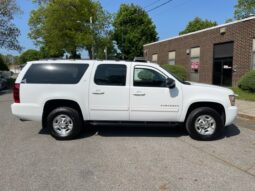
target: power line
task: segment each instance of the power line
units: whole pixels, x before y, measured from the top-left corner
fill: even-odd
[[[161,1],[162,0],[157,0],[143,7],[145,9],[152,6],[153,5]]]
[[[155,7],[148,10],[145,10],[146,7],[143,7],[144,11],[147,13],[148,13],[157,9],[173,1],[174,0],[169,0],[165,2],[159,5],[158,5]],[[130,15],[124,18],[127,18],[125,19],[129,18],[143,14],[144,13],[137,13]],[[160,0],[157,1],[159,2]],[[156,3],[155,1],[154,3]]]
[[[191,3],[193,2],[189,0],[185,0],[181,2],[180,3],[170,7],[169,9],[174,9],[180,7],[184,5],[186,5],[190,3]],[[154,14],[154,16],[159,14],[162,15],[166,13],[167,12],[169,12],[169,10],[167,11],[165,10],[161,12],[154,12],[153,16]]]
[[[170,0],[166,1],[166,2],[159,5],[151,9],[147,10],[147,12],[150,12],[155,10],[173,1],[174,0]]]

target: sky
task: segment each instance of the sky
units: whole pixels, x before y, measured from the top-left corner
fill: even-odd
[[[179,35],[177,34],[184,29],[188,22],[198,16],[199,18],[215,21],[219,24],[223,24],[228,19],[233,17],[234,7],[238,0],[172,0],[171,2],[153,11],[149,12],[149,15],[156,26],[157,33],[158,33],[159,40]],[[28,22],[30,13],[32,10],[37,8],[37,4],[32,3],[32,0],[16,0],[18,5],[22,11],[22,14],[15,16],[14,22],[21,32],[19,39],[20,44],[24,48],[23,51],[30,49],[37,49],[32,40],[28,36],[29,29]],[[118,11],[120,4],[125,3],[132,3],[137,4],[144,8],[147,11],[169,0],[146,0],[142,1],[136,0],[99,0],[103,7],[105,9],[111,13],[114,13]],[[0,53],[4,54],[8,54],[19,55],[19,53],[15,51],[11,51],[0,49]]]

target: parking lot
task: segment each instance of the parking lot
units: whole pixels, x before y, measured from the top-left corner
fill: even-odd
[[[250,121],[236,120],[236,124],[226,128],[223,136],[218,140],[209,142],[195,141],[190,138],[182,127],[132,126],[127,127],[109,126],[91,127],[81,135],[79,139],[70,141],[57,141],[50,136],[46,130],[41,130],[41,124],[36,122],[22,122],[11,115],[10,106],[12,99],[11,93],[5,92],[0,92],[0,175],[0,191],[13,190],[25,191],[34,190],[110,190],[136,190],[182,191],[189,190],[236,190],[255,191],[255,123]]]

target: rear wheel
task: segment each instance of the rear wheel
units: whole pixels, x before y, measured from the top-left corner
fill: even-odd
[[[190,136],[195,139],[204,140],[212,140],[218,137],[222,131],[224,127],[224,124],[222,119],[218,112],[210,108],[206,107],[202,107],[194,110],[190,113],[186,121],[186,128]]]
[[[80,132],[82,128],[83,124],[82,119],[79,113],[79,112],[72,108],[68,107],[60,107],[55,109],[50,112],[47,118],[47,127],[49,128],[51,135],[57,139],[62,140],[72,139],[76,137]]]

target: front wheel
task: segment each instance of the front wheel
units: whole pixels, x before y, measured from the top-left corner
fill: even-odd
[[[222,119],[218,112],[217,112],[213,109],[206,107],[202,107],[194,110],[190,113],[186,121],[186,128],[189,134],[193,139],[204,140],[212,140],[218,137],[222,131],[224,127],[224,124]]]
[[[72,108],[66,107],[60,107],[51,111],[47,118],[47,126],[49,129],[52,136],[59,140],[63,140],[72,139],[76,137],[80,132],[82,128],[82,120],[80,115],[79,112]]]

